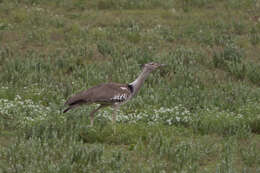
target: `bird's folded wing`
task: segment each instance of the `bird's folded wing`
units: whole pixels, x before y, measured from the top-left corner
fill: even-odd
[[[102,84],[89,89],[76,94],[70,98],[69,99],[65,104],[70,105],[78,104],[91,103],[105,103],[110,104],[108,103],[122,102],[128,99],[131,94],[131,92],[127,85],[126,84],[108,83],[106,84]]]

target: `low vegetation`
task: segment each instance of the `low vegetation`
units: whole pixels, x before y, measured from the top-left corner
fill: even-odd
[[[211,173],[260,172],[260,52],[260,0],[228,0],[224,1],[208,0],[104,0],[89,1],[85,0],[0,0],[0,173],[27,172],[143,172],[151,173],[186,172]],[[125,83],[132,82],[138,75],[141,65],[151,61],[169,64],[166,68],[154,72],[147,80],[137,96],[119,109],[115,131],[111,121],[112,110],[108,107],[96,113],[95,126],[90,128],[88,114],[96,105],[79,108],[63,114],[65,100],[74,93],[104,82],[116,82]]]

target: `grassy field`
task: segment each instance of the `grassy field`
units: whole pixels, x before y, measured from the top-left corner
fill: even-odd
[[[239,173],[260,173],[260,0],[95,0],[0,0],[0,173],[84,172],[171,173]],[[94,127],[89,127],[89,112],[98,105],[87,106],[62,114],[65,100],[74,93],[104,82],[112,82],[128,83],[133,81],[141,71],[140,65],[152,61],[168,64],[166,68],[157,71],[150,75],[138,95],[120,109],[118,113],[115,134],[111,122],[112,109],[106,108],[97,112]]]

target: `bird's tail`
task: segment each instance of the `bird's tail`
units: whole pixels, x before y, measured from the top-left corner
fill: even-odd
[[[65,113],[71,109],[71,107],[66,108],[63,112],[64,113]]]
[[[68,101],[64,104],[70,106],[64,110],[63,113],[65,113],[71,109],[72,109],[81,105],[87,102],[83,100],[76,100],[76,101],[69,103],[68,102]]]

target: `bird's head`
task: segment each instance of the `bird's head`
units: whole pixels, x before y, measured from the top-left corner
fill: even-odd
[[[142,66],[144,70],[151,71],[155,70],[155,69],[165,66],[165,64],[162,64],[154,62],[150,62],[150,63],[145,64]]]

